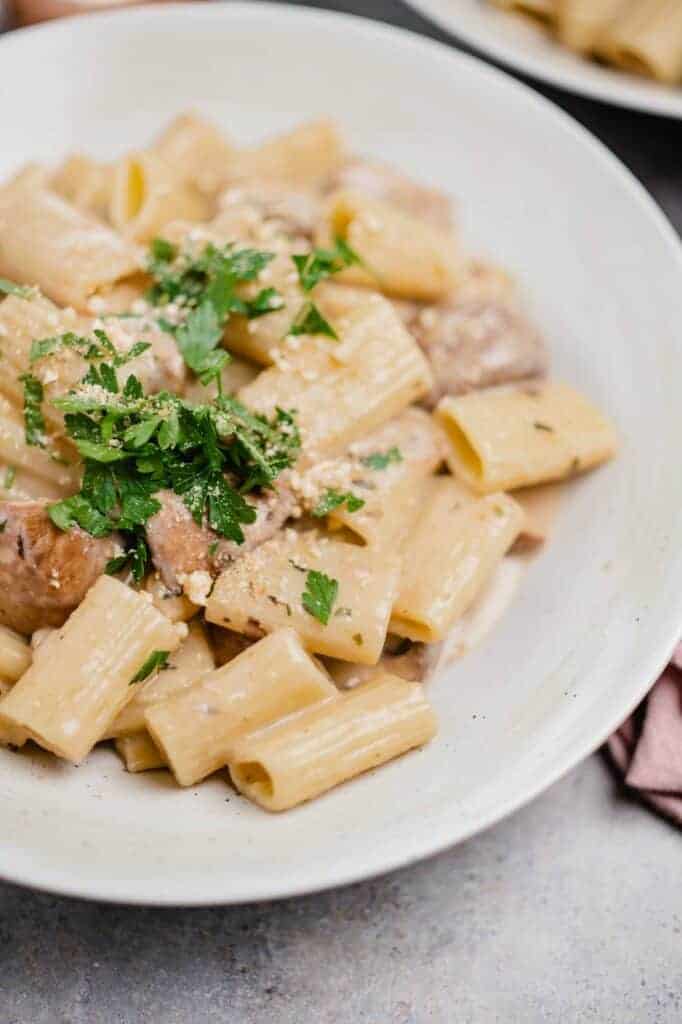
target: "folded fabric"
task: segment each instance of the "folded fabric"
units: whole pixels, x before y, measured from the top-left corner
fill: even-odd
[[[608,740],[608,749],[614,762],[624,777],[626,784],[636,790],[642,798],[661,813],[682,826],[682,642],[676,649],[669,665],[656,682],[644,702]]]

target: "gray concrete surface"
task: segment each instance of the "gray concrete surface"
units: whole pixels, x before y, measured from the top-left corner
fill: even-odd
[[[486,833],[433,860],[387,877],[331,893],[275,904],[208,910],[146,910],[77,902],[0,884],[0,1024],[470,1024],[678,1024],[682,1019],[682,835],[623,794],[601,755],[595,755],[534,803]],[[682,125],[614,109],[542,88],[605,141],[643,180],[680,230],[682,223]],[[368,14],[441,37],[398,2],[330,2],[310,3]]]

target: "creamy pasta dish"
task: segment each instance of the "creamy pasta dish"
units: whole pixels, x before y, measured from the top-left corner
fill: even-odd
[[[129,772],[168,767],[181,787],[227,768],[237,790],[267,810],[285,810],[431,740],[437,727],[424,682],[453,630],[480,604],[510,551],[539,544],[545,534],[533,508],[538,486],[586,472],[615,453],[614,429],[590,401],[565,383],[548,379],[546,347],[509,275],[462,252],[447,197],[387,166],[349,154],[333,123],[313,122],[251,148],[238,148],[213,125],[192,114],[179,117],[149,147],[107,164],[76,153],[56,168],[28,165],[0,189],[0,742],[19,751],[31,743],[76,764],[98,744],[112,740]]]
[[[585,57],[595,58],[623,70],[673,84],[682,83],[682,3],[678,0],[489,0],[497,7],[525,15],[539,21],[557,34],[558,40],[571,50]]]

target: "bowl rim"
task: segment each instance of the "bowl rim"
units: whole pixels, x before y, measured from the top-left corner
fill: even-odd
[[[199,906],[224,905],[286,898],[323,891],[375,877],[436,855],[481,832],[528,803],[599,747],[635,708],[668,661],[677,642],[682,621],[682,587],[676,602],[670,602],[657,618],[656,643],[646,655],[640,657],[637,670],[623,687],[623,697],[608,715],[604,713],[599,728],[559,754],[550,768],[496,805],[493,811],[482,811],[460,828],[439,821],[436,828],[406,848],[382,849],[381,855],[341,868],[331,865],[306,884],[289,884],[286,878],[270,878],[242,895],[220,890],[183,896],[170,886],[164,891],[147,897],[136,880],[119,880],[101,875],[98,880],[82,880],[30,866],[29,857],[6,849],[0,869],[0,879],[44,891],[105,902],[155,906]],[[3,53],[33,37],[77,32],[77,22],[84,26],[95,22],[102,30],[125,19],[131,26],[163,19],[203,18],[206,22],[267,16],[271,28],[279,20],[299,21],[307,30],[320,26],[359,31],[396,47],[420,51],[424,60],[437,61],[495,81],[523,97],[530,108],[558,123],[577,146],[587,147],[604,172],[628,192],[631,199],[646,214],[682,278],[682,244],[673,227],[654,199],[621,160],[574,118],[523,82],[475,57],[405,29],[381,23],[365,17],[329,11],[257,2],[222,3],[211,4],[167,3],[117,11],[99,12],[28,27],[0,37],[0,80]],[[682,544],[677,562],[682,571]]]

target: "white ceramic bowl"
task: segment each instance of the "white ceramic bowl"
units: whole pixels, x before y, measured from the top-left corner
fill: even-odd
[[[633,109],[675,118],[682,119],[682,87],[664,84],[585,60],[558,44],[550,34],[529,19],[493,8],[487,0],[408,0],[409,5],[471,47],[520,72],[575,93]]]
[[[219,119],[237,139],[252,140],[310,115],[330,113],[339,119],[357,149],[389,159],[457,196],[465,243],[516,270],[534,297],[535,311],[550,339],[556,373],[590,394],[616,421],[623,441],[619,460],[570,487],[552,544],[530,569],[513,606],[484,645],[449,670],[430,689],[442,728],[435,743],[289,814],[271,817],[236,796],[220,776],[198,789],[179,790],[165,774],[126,775],[113,752],[99,752],[80,768],[69,767],[48,757],[0,753],[0,874],[9,879],[70,894],[140,903],[224,903],[303,893],[363,878],[411,862],[462,840],[529,800],[596,747],[640,699],[672,649],[682,618],[682,475],[679,471],[682,259],[679,243],[655,205],[619,162],[563,113],[502,73],[431,42],[365,21],[295,9],[235,4],[158,7],[58,23],[8,36],[0,41],[0,105],[5,112],[0,167],[3,176],[26,158],[55,159],[73,146],[107,155],[147,140],[170,115],[191,106]]]

